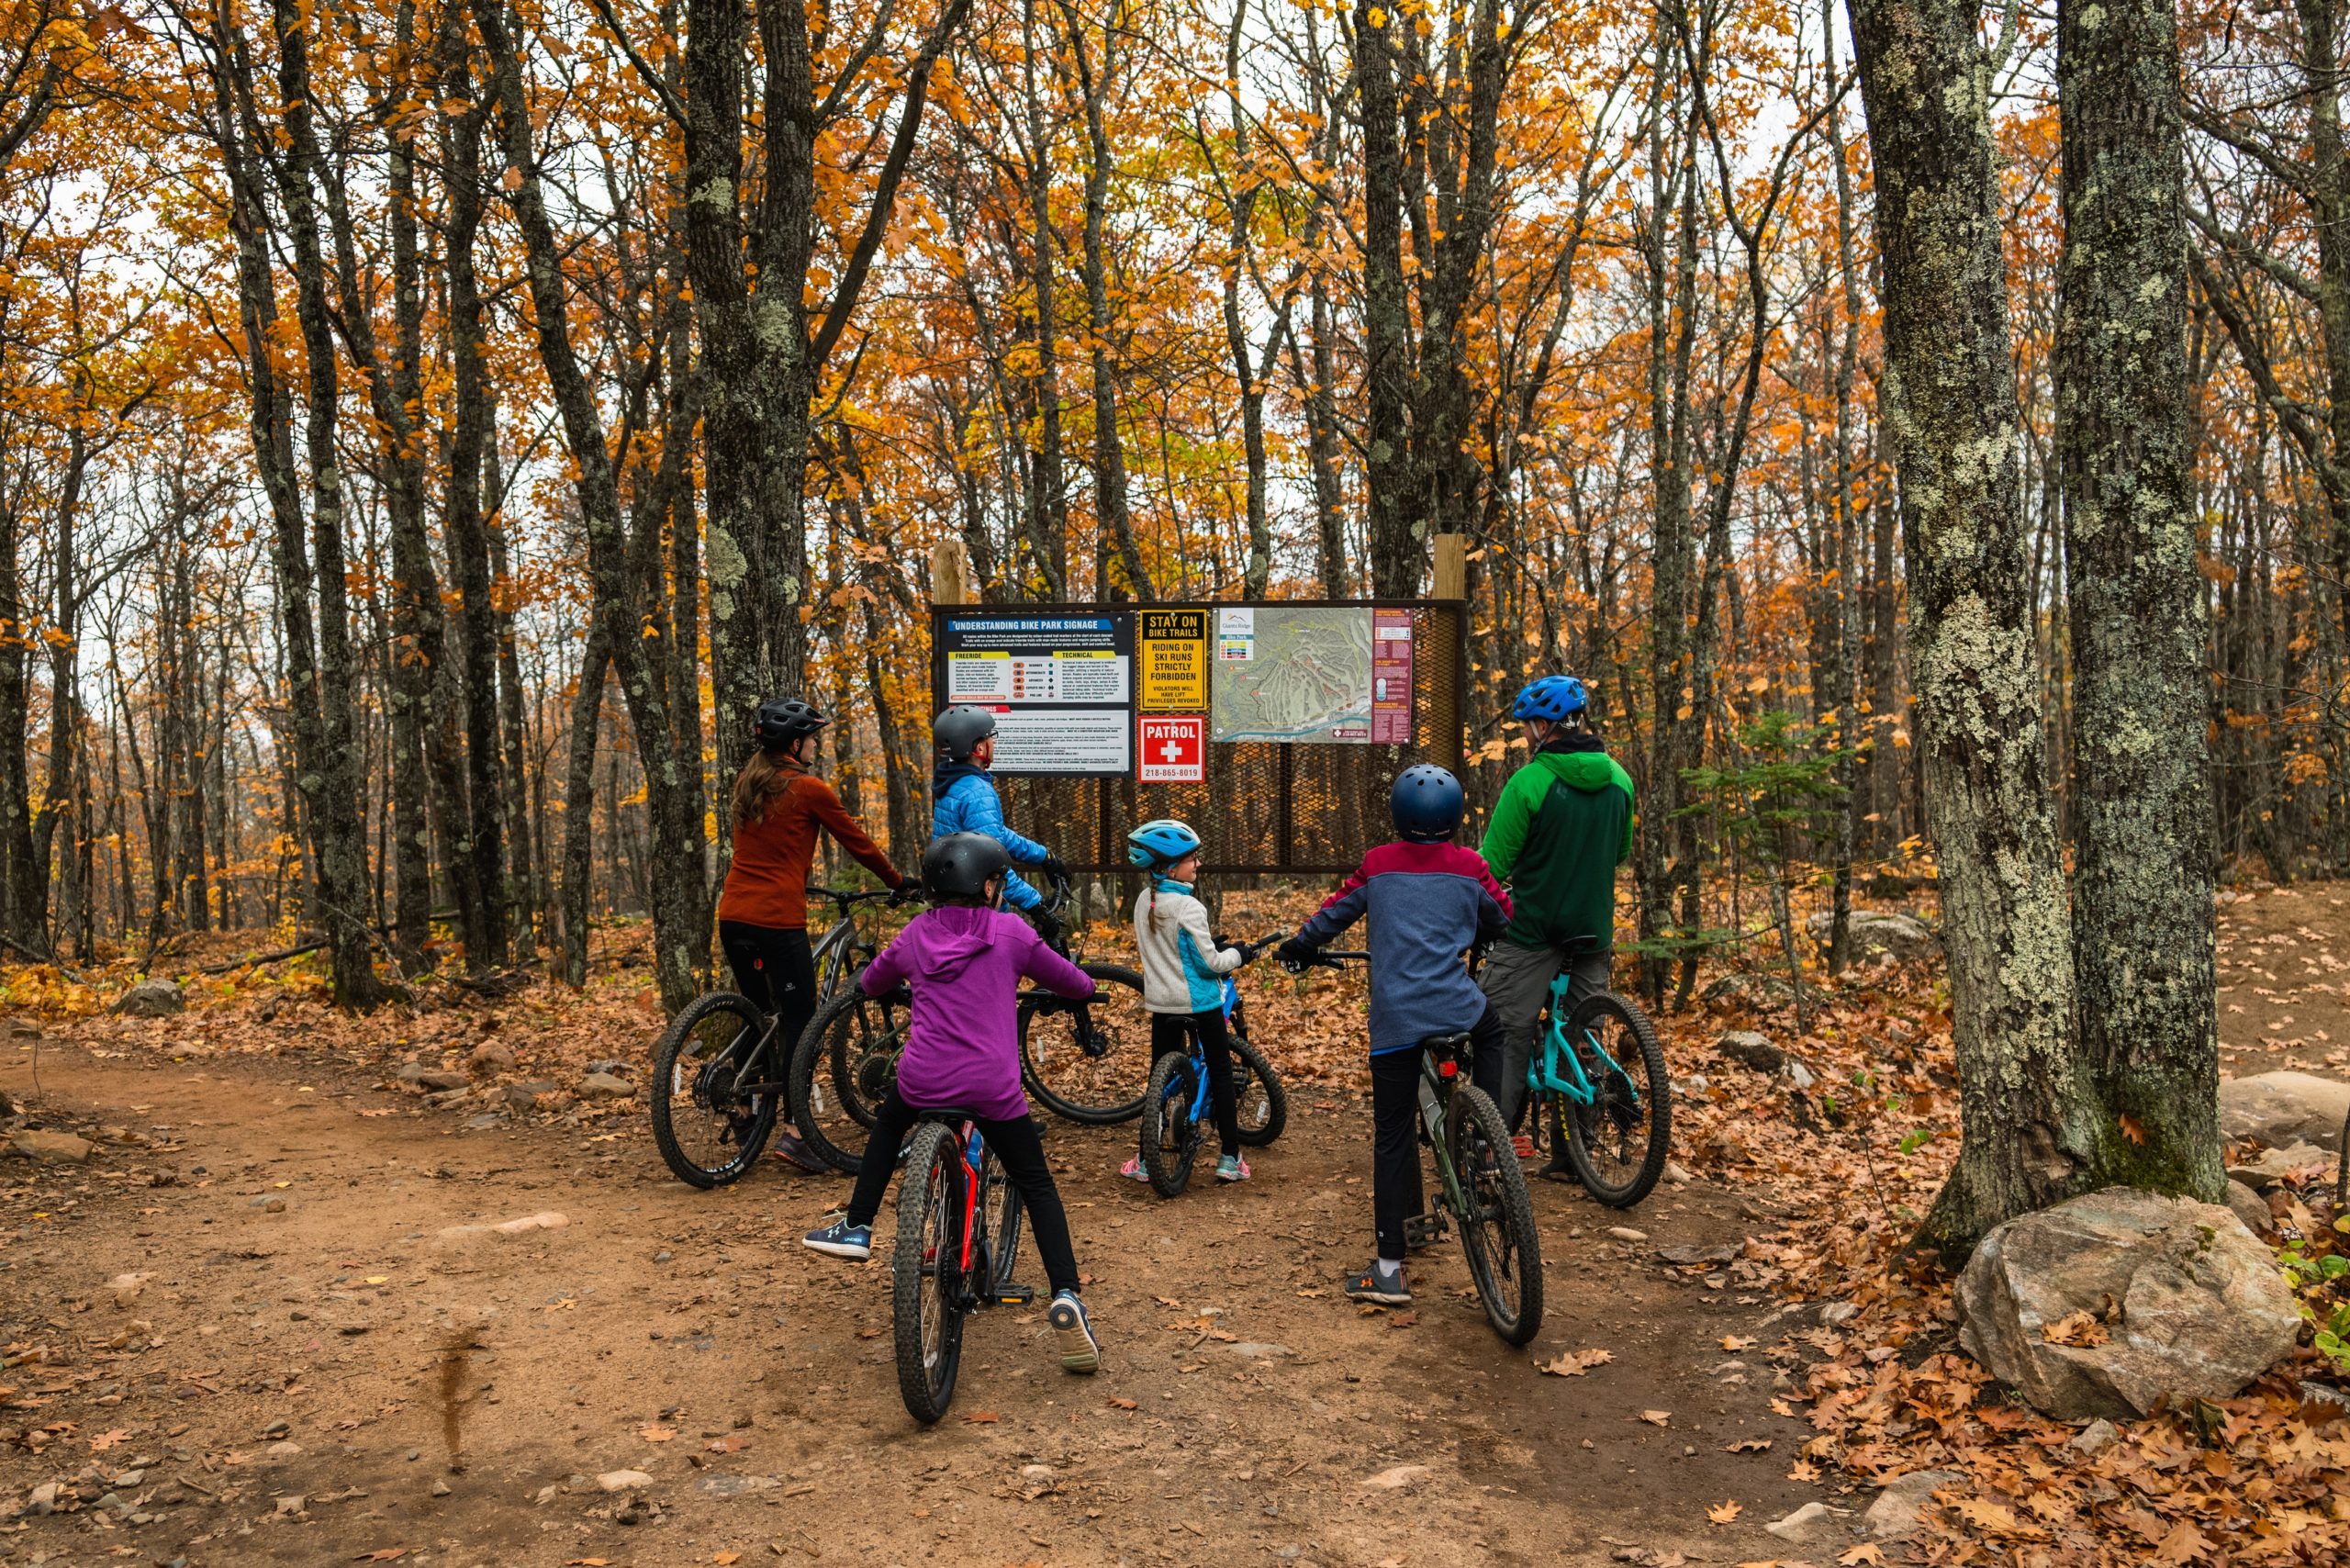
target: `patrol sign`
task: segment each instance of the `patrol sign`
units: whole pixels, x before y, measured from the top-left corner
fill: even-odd
[[[1144,783],[1202,783],[1205,782],[1206,718],[1201,714],[1180,715],[1143,715],[1137,719],[1136,762],[1137,778]]]

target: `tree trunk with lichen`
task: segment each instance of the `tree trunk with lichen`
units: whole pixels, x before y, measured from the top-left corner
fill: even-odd
[[[2186,252],[2177,17],[2167,0],[2063,0],[2057,18],[2065,228],[2055,349],[2057,442],[2075,671],[2076,866],[2073,916],[2079,1047],[2105,1104],[2089,1179],[2220,1201],[2226,1182],[2220,1154],[2213,903],[2215,860],[2207,763],[2204,588],[2199,575],[2186,330]]]
[[[1950,1257],[1964,1255],[1992,1226],[2069,1196],[2092,1165],[2098,1134],[2095,1092],[2071,1035],[2074,979],[2065,878],[2049,797],[2018,488],[2019,431],[1999,221],[2002,207],[1986,107],[1994,64],[1979,40],[1981,8],[1971,0],[1852,0],[1851,12],[1876,179],[1876,221],[1883,259],[1886,416],[1897,441],[1906,520],[1912,532],[1913,656],[1930,830],[1937,844],[1964,1142],[1917,1239]]]

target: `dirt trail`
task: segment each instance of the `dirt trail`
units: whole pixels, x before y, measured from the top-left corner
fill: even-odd
[[[0,1527],[0,1563],[251,1563],[659,1564],[818,1560],[830,1563],[1549,1563],[1799,1558],[1758,1528],[1815,1495],[1786,1477],[1807,1429],[1771,1412],[1772,1363],[1719,1341],[1759,1332],[1776,1304],[1726,1274],[1661,1267],[1656,1246],[1735,1244],[1764,1226],[1736,1194],[1700,1181],[1621,1216],[1539,1182],[1551,1308],[1530,1352],[1509,1352],[1483,1323],[1455,1248],[1416,1271],[1416,1313],[1357,1312],[1336,1285],[1368,1253],[1368,1118],[1356,1102],[1303,1088],[1286,1137],[1256,1159],[1257,1181],[1164,1201],[1112,1175],[1133,1130],[1053,1126],[1051,1137],[1107,1362],[1091,1381],[1060,1373],[1040,1314],[1003,1312],[974,1320],[954,1414],[931,1431],[907,1419],[894,1388],[884,1264],[836,1264],[795,1244],[847,1184],[766,1166],[737,1188],[702,1194],[666,1178],[638,1120],[588,1140],[546,1126],[470,1132],[402,1097],[260,1059],[186,1061],[50,1041],[39,1054],[44,1120],[112,1126],[151,1142],[104,1138],[85,1168],[6,1163],[8,1228],[0,1232],[0,1331],[9,1342],[18,1403],[1,1410],[0,1501],[81,1474],[120,1499]],[[1534,1361],[1595,1346],[1616,1358],[1577,1379],[1538,1375]],[[516,1237],[444,1232],[545,1212],[565,1223]],[[0,1085],[30,1097],[30,1055],[12,1049]],[[641,1492],[603,1493],[593,1477],[628,1468],[652,1477]],[[1734,1523],[1708,1523],[1707,1506],[1740,1502]],[[1605,1227],[1629,1223],[1650,1240],[1611,1241]],[[108,1281],[147,1276],[124,1305]],[[15,1439],[49,1428],[40,1453]]]

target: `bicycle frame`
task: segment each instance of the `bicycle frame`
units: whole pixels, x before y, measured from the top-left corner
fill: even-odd
[[[1549,1023],[1540,1049],[1528,1059],[1527,1083],[1538,1095],[1545,1091],[1560,1093],[1583,1106],[1595,1104],[1598,1092],[1587,1074],[1568,1032],[1572,1010],[1569,999],[1570,978],[1564,971],[1551,981]],[[1583,1038],[1609,1071],[1616,1073],[1628,1086],[1636,1108],[1640,1102],[1638,1082],[1608,1051],[1593,1031],[1584,1030]],[[1555,1066],[1562,1060],[1573,1077],[1562,1077]]]
[[[1449,1142],[1448,1115],[1450,1101],[1460,1075],[1460,1063],[1453,1058],[1438,1062],[1423,1047],[1421,1078],[1418,1087],[1418,1107],[1423,1126],[1427,1132],[1446,1207],[1457,1216],[1466,1216],[1469,1206],[1459,1180]]]

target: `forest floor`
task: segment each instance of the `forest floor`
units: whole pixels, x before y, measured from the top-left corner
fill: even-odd
[[[501,1080],[567,1083],[603,1056],[642,1063],[658,1023],[640,970],[609,965],[581,998],[539,983],[500,1001],[446,987],[364,1020],[328,1012],[300,965],[192,981],[188,1013],[153,1021],[104,1014],[122,978],[0,974],[1,1033],[0,1085],[43,1126],[95,1139],[87,1165],[0,1164],[0,1517],[50,1482],[60,1511],[0,1526],[0,1564],[432,1562],[453,1564],[922,1563],[1757,1563],[2340,1560],[2350,1440],[2313,1422],[2282,1373],[2221,1406],[2220,1427],[2153,1417],[2094,1462],[2064,1458],[2068,1429],[2008,1403],[1954,1348],[1946,1281],[1896,1255],[1955,1142],[1939,967],[1875,964],[1818,996],[1808,1032],[1768,985],[1746,983],[1665,1020],[1684,1103],[1675,1153],[1691,1170],[1627,1215],[1537,1182],[1550,1305],[1537,1343],[1514,1352],[1485,1327],[1455,1248],[1417,1267],[1412,1311],[1355,1309],[1337,1288],[1369,1252],[1368,1116],[1359,1099],[1360,1001],[1349,980],[1250,976],[1252,1020],[1295,1083],[1289,1133],[1254,1158],[1256,1180],[1164,1201],[1113,1176],[1134,1133],[1053,1125],[1047,1146],[1069,1207],[1106,1361],[1090,1381],[1059,1372],[1041,1315],[1010,1308],[973,1321],[954,1412],[926,1431],[904,1416],[891,1368],[885,1266],[820,1260],[795,1242],[847,1189],[770,1161],[735,1188],[704,1194],[668,1178],[635,1101],[596,1105],[557,1092],[518,1112],[493,1084],[425,1100],[390,1079],[403,1060],[444,1067],[494,1036],[521,1058]],[[2350,944],[2343,889],[2316,886],[2224,904],[2221,1028],[2232,1073],[2289,1065],[2336,1072],[2350,1027],[2332,947]],[[1817,1499],[1853,1524],[1886,1478],[1932,1465],[1960,1475],[1914,1541],[1785,1542],[1760,1527]],[[1761,1026],[1825,1080],[1807,1094],[1715,1055],[1724,1027]],[[474,1228],[550,1211],[565,1223],[509,1238]],[[648,1481],[608,1494],[595,1477],[628,1469]]]

